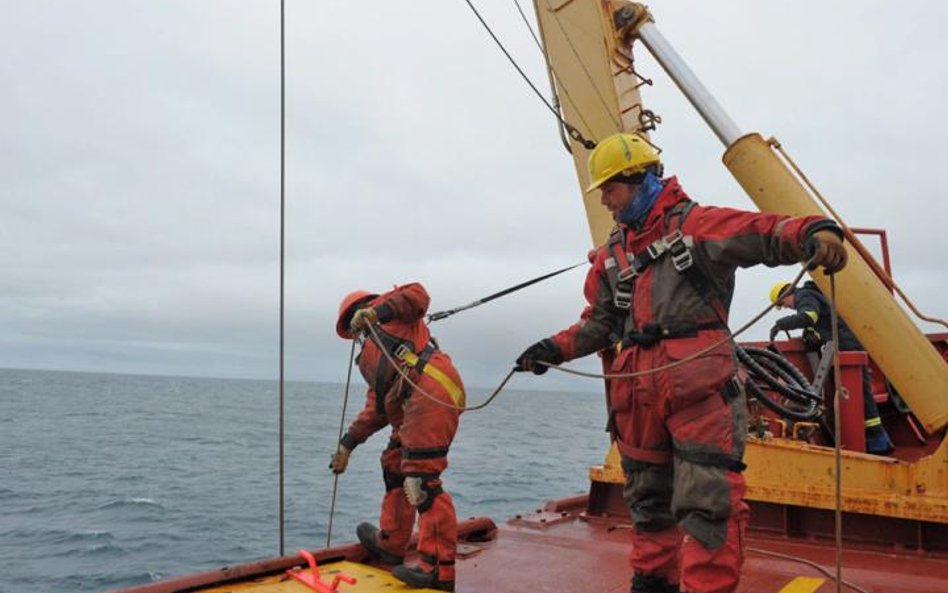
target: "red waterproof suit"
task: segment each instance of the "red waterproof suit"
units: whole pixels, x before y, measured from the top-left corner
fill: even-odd
[[[742,386],[735,380],[736,360],[732,344],[727,342],[706,355],[669,370],[629,379],[609,380],[609,426],[621,454],[626,478],[625,495],[635,526],[631,562],[635,573],[663,578],[690,593],[724,593],[736,590],[743,558],[742,534],[748,515],[742,474],[746,427],[745,399]],[[565,361],[601,351],[612,374],[647,370],[683,359],[728,336],[725,324],[737,269],[763,263],[770,266],[800,262],[806,237],[827,222],[819,217],[796,218],[697,205],[689,200],[674,176],[664,181],[664,187],[640,229],[618,224],[607,244],[597,249],[583,289],[589,304],[577,324],[551,337]],[[617,270],[627,269],[625,281],[620,283]]]
[[[406,476],[422,477],[427,499],[418,507],[419,519],[418,549],[422,569],[429,572],[437,567],[440,580],[453,582],[457,534],[457,520],[451,496],[442,489],[440,474],[446,469],[448,449],[458,428],[459,410],[437,403],[417,392],[395,371],[374,342],[366,340],[358,359],[359,369],[369,386],[364,407],[349,427],[342,443],[351,449],[388,424],[392,429],[388,447],[382,452],[381,461],[386,490],[381,507],[380,527],[382,547],[395,555],[404,556],[414,523],[416,509],[404,498],[403,481]],[[379,329],[393,357],[402,345],[421,359],[415,364],[403,364],[413,382],[439,401],[458,407],[464,406],[463,384],[449,356],[437,349],[423,320],[430,300],[422,285],[413,282],[381,295],[366,304],[379,310]]]

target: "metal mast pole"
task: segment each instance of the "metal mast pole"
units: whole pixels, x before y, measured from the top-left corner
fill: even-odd
[[[637,32],[643,43],[721,141],[728,148],[743,135],[737,125],[724,110],[653,23],[647,22],[641,25]]]
[[[285,240],[285,1],[281,0],[280,7],[280,254],[279,277],[279,435],[279,550],[280,556],[284,556],[284,464],[284,439],[284,303]]]

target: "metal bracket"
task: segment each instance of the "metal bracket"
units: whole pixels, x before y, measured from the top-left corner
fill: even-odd
[[[824,388],[832,367],[836,347],[833,341],[827,341],[823,347],[819,364],[814,372],[814,378],[811,384],[816,393],[823,393]]]

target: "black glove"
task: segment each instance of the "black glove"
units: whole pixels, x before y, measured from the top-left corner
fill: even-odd
[[[804,329],[812,327],[813,321],[805,312],[798,312],[795,314],[783,317],[777,320],[770,331],[770,341],[773,342],[780,331],[787,331],[795,329]]]
[[[802,338],[807,351],[818,352],[822,347],[823,343],[820,335],[814,328],[806,328],[802,334]]]
[[[528,347],[516,360],[515,371],[531,371],[537,375],[541,375],[549,369],[546,365],[534,364],[537,362],[545,362],[550,364],[557,365],[563,362],[563,358],[557,346],[549,339],[544,339]]]

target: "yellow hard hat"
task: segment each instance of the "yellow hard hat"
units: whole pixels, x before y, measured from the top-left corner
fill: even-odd
[[[791,283],[787,281],[779,281],[773,285],[771,289],[769,294],[770,300],[772,304],[777,304],[779,298],[785,295],[786,290],[791,286]]]
[[[586,189],[587,193],[598,188],[613,177],[620,174],[633,175],[643,172],[650,165],[660,164],[660,159],[658,153],[642,136],[636,133],[618,133],[604,139],[598,143],[589,156],[588,163],[589,176],[591,183]]]

